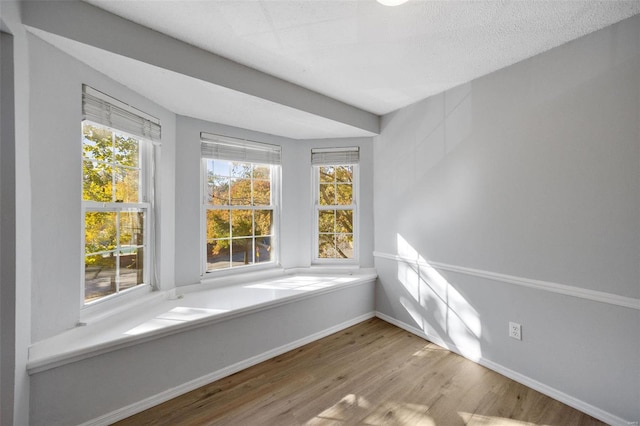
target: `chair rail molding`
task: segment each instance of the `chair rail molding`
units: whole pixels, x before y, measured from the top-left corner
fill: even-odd
[[[381,252],[374,251],[373,255],[377,258],[390,260],[411,265],[418,268],[432,268],[491,280],[570,296],[598,302],[610,304],[632,309],[640,310],[640,299],[624,296],[552,282],[532,279],[488,271],[432,261],[428,261],[404,256]]]

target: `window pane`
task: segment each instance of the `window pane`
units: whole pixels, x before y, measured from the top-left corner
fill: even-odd
[[[131,247],[140,246],[144,244],[143,234],[144,236],[144,211],[127,211],[120,213],[120,243],[121,247]]]
[[[230,170],[231,170],[230,177],[246,178],[250,179],[252,175],[252,163],[246,163],[232,162]]]
[[[352,184],[338,184],[336,188],[337,188],[336,195],[338,205],[348,205],[352,204],[353,198],[352,199],[353,193],[353,189]]]
[[[319,201],[320,205],[336,205],[335,194],[335,184],[331,183],[332,184],[320,184],[319,189]]]
[[[253,236],[253,215],[251,210],[231,210],[232,224],[232,237],[236,237]]]
[[[116,198],[115,202],[136,203],[141,201],[139,195],[139,183],[140,174],[138,169],[129,169],[117,167],[115,170]]]
[[[83,161],[83,199],[87,201],[110,202],[113,200],[112,185],[112,167],[107,164],[89,161]]]
[[[262,164],[216,160],[206,160],[207,176],[207,183],[206,203],[217,205],[242,206],[238,209],[230,208],[225,210],[207,209],[207,271],[272,261],[271,252],[271,240],[274,230],[274,212],[272,204],[272,172],[274,166]]]
[[[219,176],[228,177],[231,175],[230,172],[231,163],[229,161],[221,160],[207,160],[207,164],[208,172],[212,172],[212,174]]]
[[[335,232],[340,233],[353,233],[353,210],[336,210],[336,228]]]
[[[207,242],[207,271],[218,269],[230,268],[230,239],[222,239],[220,240],[211,240]]]
[[[116,277],[116,257],[113,252],[103,255],[97,255],[85,256],[85,303],[107,295],[117,292]]]
[[[92,125],[84,121],[83,126],[83,158],[97,160],[104,162],[113,163],[113,146],[112,131],[106,128]]]
[[[85,212],[85,253],[87,254],[116,249],[116,212]]]
[[[354,218],[354,177],[355,165],[328,165],[316,168],[317,190],[317,229],[318,246],[317,258],[322,259],[354,259],[354,228],[353,224]]]
[[[208,190],[209,198],[208,203],[215,205],[229,205],[229,193],[230,183],[229,178],[216,175],[214,176],[212,175],[208,177]]]
[[[258,164],[254,165],[253,174],[254,179],[261,179],[270,180],[271,176],[271,167],[266,165],[256,165]]]
[[[254,263],[253,256],[253,238],[243,238],[239,239],[232,239],[232,266],[248,265]]]
[[[320,182],[335,182],[335,170],[333,166],[323,166],[319,168],[320,180]]]
[[[119,258],[120,274],[120,283],[119,287],[120,291],[133,287],[144,282],[144,263],[143,248],[135,248],[133,249],[121,250]]]
[[[115,146],[114,148],[115,162],[121,165],[135,168],[139,168],[139,141],[136,139],[121,135],[115,133]]]
[[[251,205],[251,179],[232,179],[231,182],[230,192],[231,198],[231,205]]]
[[[353,166],[339,166],[335,168],[335,174],[337,183],[338,182],[347,183],[351,183],[353,180]]]
[[[336,256],[334,237],[334,234],[323,234],[319,236],[318,258],[335,258]]]
[[[336,214],[335,210],[323,210],[319,211],[318,218],[318,231],[321,233],[331,233],[335,232],[335,222]]]
[[[270,181],[264,180],[254,180],[253,185],[253,205],[271,205],[271,188]]]
[[[140,284],[144,282],[145,226],[146,211],[143,207],[116,212],[114,207],[111,211],[91,211],[94,205],[85,203],[86,210],[84,219],[85,241],[85,301],[94,300]],[[83,200],[108,203],[140,203],[145,201],[144,174],[142,156],[145,151],[141,149],[143,140],[121,134],[102,126],[83,122]],[[110,208],[106,203],[102,208]]]
[[[255,239],[255,262],[258,263],[267,262],[271,261],[271,237],[263,237]]]
[[[211,240],[219,238],[226,238],[230,237],[230,210],[207,210],[207,219],[206,224],[207,240]]]
[[[273,212],[270,210],[254,210],[255,224],[255,236],[265,236],[271,234],[273,217]]]
[[[338,234],[336,237],[336,251],[337,257],[342,258],[353,258],[353,234]]]

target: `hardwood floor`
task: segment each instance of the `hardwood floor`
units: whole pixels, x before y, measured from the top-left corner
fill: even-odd
[[[604,425],[593,418],[381,320],[374,318],[210,384],[117,423],[121,425],[418,425],[586,425]]]

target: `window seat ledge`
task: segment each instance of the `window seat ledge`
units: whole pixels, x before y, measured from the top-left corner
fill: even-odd
[[[354,286],[372,283],[377,277],[374,269],[364,269],[354,272],[324,274],[298,270],[291,274],[222,287],[197,289],[193,286],[173,289],[164,293],[163,297],[154,301],[116,315],[83,325],[32,345],[29,349],[28,373],[33,374],[148,341],[239,317]]]

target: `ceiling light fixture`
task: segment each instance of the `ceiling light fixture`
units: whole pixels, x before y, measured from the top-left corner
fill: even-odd
[[[378,2],[379,3],[386,6],[398,6],[403,4],[409,0],[377,0]]]

